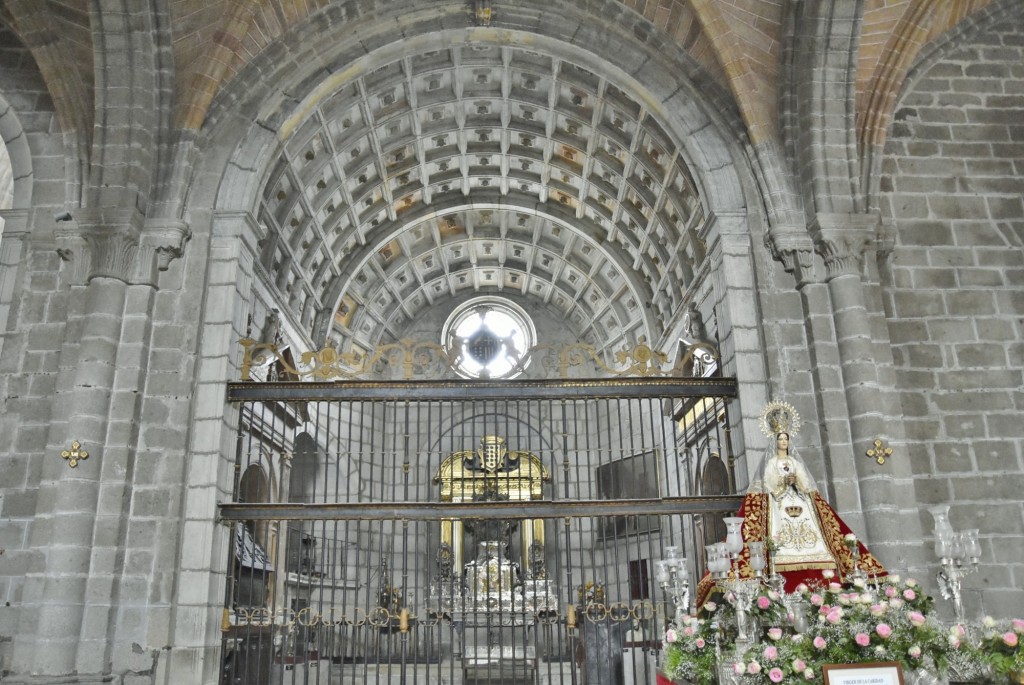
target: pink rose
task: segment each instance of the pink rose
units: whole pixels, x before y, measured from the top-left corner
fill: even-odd
[[[757,604],[758,608],[764,610],[768,609],[770,605],[770,601],[768,597],[764,596],[760,596],[757,600]]]
[[[904,599],[908,601],[913,601],[917,596],[913,589],[909,589],[904,590],[903,595]]]
[[[734,663],[733,666],[733,671],[735,675],[743,675],[745,672],[745,665],[742,663]]]
[[[674,629],[669,628],[665,634],[665,641],[668,643],[673,643],[677,641],[677,635]]]
[[[1020,619],[1012,619],[1012,626],[1013,630],[1019,633],[1024,633],[1024,620]]]
[[[773,660],[778,658],[778,649],[774,646],[768,646],[763,650],[763,655],[766,660]]]
[[[948,639],[950,646],[954,649],[958,649],[961,644],[960,638],[955,635],[950,635]]]
[[[841,609],[836,608],[829,612],[826,616],[826,621],[834,625],[839,623],[841,621],[843,614]]]
[[[830,591],[837,592],[841,590],[842,589],[842,585],[841,584],[836,582],[833,582],[829,584],[828,588]]]
[[[888,608],[888,605],[879,604],[875,604],[870,607],[870,611],[871,615],[875,617],[879,617],[885,614]]]
[[[814,647],[820,650],[826,648],[826,641],[823,637],[819,635],[814,638],[812,642]]]
[[[706,643],[704,639],[702,638],[698,638],[695,642],[696,646],[698,649],[702,649],[705,647]]]
[[[747,672],[752,675],[755,675],[761,672],[762,668],[758,661],[751,661],[747,667]]]
[[[855,636],[855,642],[859,645],[863,647],[870,645],[870,638],[868,634],[862,633],[857,633]]]
[[[687,636],[692,636],[694,633],[694,628],[691,626],[686,626],[683,631],[683,634]]]
[[[920,646],[916,645],[912,645],[908,650],[908,654],[911,658],[915,659],[919,659],[922,654],[922,650]]]
[[[803,671],[807,668],[806,664],[803,660],[798,658],[792,662],[792,667],[794,671],[798,673]]]
[[[818,594],[812,594],[810,600],[812,605],[819,606],[823,604],[824,600],[822,596]]]
[[[781,628],[773,627],[768,630],[767,633],[769,638],[776,641],[782,638],[783,632]]]
[[[1019,640],[1017,634],[1011,631],[1007,631],[1002,635],[1002,639],[1005,645],[1009,647],[1013,647],[1017,646]]]
[[[772,668],[769,672],[769,679],[774,683],[778,683],[782,681],[784,676],[783,672],[780,668]]]
[[[884,623],[881,623],[876,626],[875,631],[881,638],[885,639],[889,637],[892,633],[892,629],[889,625]]]
[[[891,598],[896,596],[898,591],[895,587],[891,586],[887,586],[885,589],[885,593],[886,597]]]
[[[908,613],[908,618],[912,625],[919,627],[925,624],[927,618],[921,613],[916,611],[912,611]]]

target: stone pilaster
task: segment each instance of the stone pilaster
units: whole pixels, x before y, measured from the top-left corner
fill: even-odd
[[[764,444],[758,425],[758,412],[768,402],[767,385],[767,371],[764,360],[756,284],[752,242],[746,214],[715,215],[710,222],[717,237],[708,247],[708,258],[712,265],[711,271],[714,305],[718,315],[720,342],[723,359],[727,362],[730,351],[734,361],[734,368],[725,367],[725,374],[738,377],[742,411],[741,425],[734,416],[730,443],[735,455],[744,455],[746,459],[737,461],[737,484],[741,490],[745,488],[750,474],[760,461],[761,451],[750,447]]]
[[[217,502],[230,500],[236,447],[237,414],[225,411],[224,383],[238,377],[239,341],[246,333],[248,311],[245,304],[251,302],[257,249],[252,238],[258,232],[254,216],[245,212],[225,212],[214,215],[209,249],[208,278],[204,296],[202,329],[204,333],[190,420],[193,429],[183,480],[186,484],[179,562],[173,593],[176,603],[168,643],[174,647],[158,664],[155,682],[182,683],[217,682],[219,677],[220,631],[230,528],[217,524]]]

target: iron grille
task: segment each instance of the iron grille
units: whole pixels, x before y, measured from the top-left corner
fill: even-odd
[[[229,385],[229,400],[239,408],[239,425],[234,498],[221,506],[221,516],[232,532],[225,599],[222,683],[379,683],[653,683],[659,637],[674,610],[654,579],[654,564],[672,544],[696,560],[695,545],[718,513],[736,510],[740,498],[701,487],[713,459],[724,472],[723,492],[731,491],[728,400],[735,395],[735,381],[720,378],[693,380],[650,378],[572,381],[442,382],[237,383]]]

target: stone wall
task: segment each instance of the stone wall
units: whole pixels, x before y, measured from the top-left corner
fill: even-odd
[[[882,277],[890,280],[886,305],[923,530],[933,528],[927,506],[952,502],[951,519],[955,528],[980,528],[984,551],[980,573],[964,582],[968,614],[1006,615],[1024,606],[1024,426],[1024,342],[1024,94],[1024,12],[1018,11],[1018,19],[969,37],[924,67],[897,107],[883,165],[880,209],[895,227],[895,248]]]

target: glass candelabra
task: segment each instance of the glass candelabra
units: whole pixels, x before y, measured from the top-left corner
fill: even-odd
[[[763,572],[766,566],[764,543],[759,541],[753,541],[747,544],[749,565],[755,573],[755,578],[741,578],[739,572],[739,560],[745,546],[742,536],[742,527],[744,519],[740,517],[731,517],[724,519],[727,529],[726,542],[708,546],[708,568],[726,593],[736,611],[737,643],[749,644],[757,641],[757,625],[751,613],[751,609],[763,583]]]
[[[937,579],[942,597],[953,602],[954,610],[957,623],[963,624],[965,620],[961,589],[963,578],[977,570],[979,560],[981,553],[978,529],[968,529],[957,533],[950,524],[948,514],[950,505],[939,505],[928,509],[934,520],[935,553],[940,561],[940,569],[937,573]]]
[[[676,546],[667,546],[666,551],[666,558],[656,562],[656,579],[659,585],[666,593],[673,603],[675,610],[674,622],[676,626],[682,626],[690,604],[689,572],[686,559],[680,555],[680,548]]]

